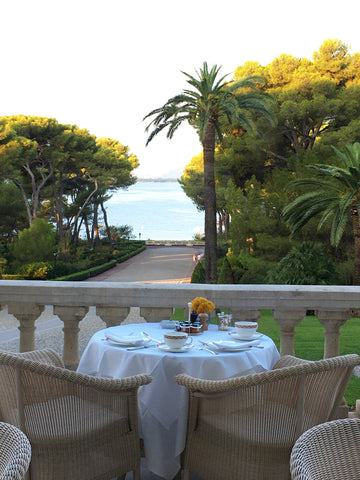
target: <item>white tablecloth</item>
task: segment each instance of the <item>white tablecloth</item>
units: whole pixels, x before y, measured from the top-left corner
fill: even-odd
[[[112,333],[118,336],[140,333],[144,330],[157,340],[163,340],[163,333],[169,330],[162,329],[159,323],[140,323],[107,328],[94,334],[83,354],[77,371],[90,375],[111,378],[119,378],[144,373],[151,375],[153,379],[151,384],[139,388],[138,398],[140,435],[144,439],[146,466],[152,472],[168,480],[175,476],[180,467],[180,455],[184,448],[186,432],[187,412],[187,390],[173,381],[173,377],[180,373],[186,373],[197,378],[218,380],[270,370],[279,357],[279,352],[271,339],[263,334],[258,340],[264,348],[253,348],[240,352],[224,352],[214,356],[205,350],[200,350],[200,341],[231,340],[227,332],[219,331],[216,325],[210,325],[209,330],[199,335],[193,336],[194,347],[184,353],[165,353],[155,345],[148,348],[130,351],[125,348],[111,344],[105,339],[105,332]]]

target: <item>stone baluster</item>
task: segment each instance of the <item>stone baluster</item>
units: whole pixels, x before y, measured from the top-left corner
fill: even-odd
[[[35,321],[41,314],[45,310],[45,305],[31,304],[8,304],[8,313],[14,315],[20,323],[19,329],[20,331],[20,352],[25,352],[35,350]]]
[[[174,308],[170,307],[141,307],[140,310],[140,314],[146,321],[147,322],[159,322],[164,319],[168,320],[172,317],[174,310]]]
[[[107,327],[116,326],[121,324],[128,316],[130,311],[130,307],[108,306],[96,306],[96,313],[105,323]]]
[[[316,314],[318,319],[321,324],[324,325],[325,330],[324,337],[325,335],[324,346],[324,358],[329,358],[340,354],[339,340],[340,334],[340,327],[345,324],[348,319],[350,319],[351,315],[349,311],[326,311],[320,310],[316,312]]]
[[[345,324],[347,320],[351,317],[350,311],[346,312],[346,311],[341,312],[337,311],[321,311],[323,310],[315,312],[319,321],[324,327],[325,331],[324,336],[325,336],[324,345],[324,358],[328,358],[340,355],[340,347],[339,343],[340,333],[340,327]],[[348,415],[348,406],[344,397],[340,403],[334,416],[334,419],[341,418],[346,418]]]
[[[359,418],[360,420],[360,399],[356,400],[356,406],[355,411],[349,412],[348,415],[349,418]]]
[[[297,311],[293,310],[273,310],[272,314],[275,320],[280,326],[280,355],[290,355],[295,356],[294,339],[295,341],[295,326],[299,323],[305,318],[306,314],[306,310],[301,310]]]
[[[79,356],[79,323],[85,316],[88,313],[89,307],[81,306],[66,306],[54,305],[54,314],[58,316],[63,321],[64,325],[63,331],[64,335],[63,360],[66,367],[73,370],[77,368],[80,359]]]

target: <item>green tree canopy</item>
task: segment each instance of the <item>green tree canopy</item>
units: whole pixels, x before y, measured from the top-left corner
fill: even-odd
[[[346,227],[350,224],[353,230],[354,246],[354,265],[353,284],[360,285],[360,227],[359,220],[360,198],[360,142],[352,145],[347,145],[342,152],[334,148],[339,161],[339,166],[328,164],[320,164],[308,166],[316,173],[315,177],[297,179],[290,184],[290,188],[306,187],[307,191],[299,196],[284,208],[283,215],[285,220],[292,229],[292,234],[296,235],[313,217],[319,216],[318,229],[331,220],[331,227],[330,238],[331,244],[337,246],[340,242]]]
[[[132,172],[139,164],[137,157],[131,153],[129,148],[110,138],[97,139],[85,129],[81,129],[75,125],[64,125],[51,118],[18,115],[0,118],[0,181],[6,182],[11,181],[19,190],[25,206],[29,225],[40,215],[55,222],[59,241],[63,244],[67,240],[77,241],[82,221],[86,218],[87,222],[91,221],[90,217],[93,213],[92,221],[97,224],[97,206],[102,204],[110,197],[107,192],[120,188],[124,188],[136,182]]]

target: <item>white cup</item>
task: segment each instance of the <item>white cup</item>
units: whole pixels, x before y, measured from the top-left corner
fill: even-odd
[[[185,332],[181,332],[176,331],[172,332],[166,333],[164,335],[164,341],[167,346],[172,349],[180,349],[186,345],[190,345],[192,342],[192,338],[187,336],[189,335]]]
[[[238,335],[244,338],[249,338],[253,336],[257,330],[258,326],[257,322],[253,322],[239,321],[240,322],[235,322],[235,326],[236,332]]]

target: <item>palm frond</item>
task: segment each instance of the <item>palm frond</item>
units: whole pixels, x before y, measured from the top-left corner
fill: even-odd
[[[358,168],[359,168],[360,164],[360,143],[356,142],[353,145],[347,144],[344,149],[344,152],[342,152],[335,147],[333,145],[332,147],[337,156],[341,159],[347,168],[351,167]]]
[[[359,187],[359,179],[360,171],[359,169],[352,172],[353,168],[351,166],[351,170],[331,165],[312,165],[308,167],[315,170],[320,174],[326,176],[331,177],[340,183],[347,186],[349,189],[355,186]]]
[[[331,228],[330,235],[330,241],[332,245],[337,246],[340,242],[346,226],[348,224],[350,213],[350,208],[342,209],[340,205],[335,213]]]
[[[197,129],[201,142],[203,142],[207,124],[211,121],[214,126],[217,137],[221,142],[222,136],[220,119],[225,116],[230,124],[235,121],[241,124],[246,130],[258,133],[251,118],[252,112],[257,112],[267,118],[270,123],[275,124],[275,117],[270,104],[273,97],[263,92],[253,90],[257,85],[265,80],[261,77],[250,76],[237,82],[226,82],[227,75],[218,77],[221,66],[214,65],[209,69],[207,62],[204,62],[202,67],[196,72],[197,77],[184,72],[188,83],[193,89],[185,88],[182,93],[171,98],[161,107],[154,110],[144,117],[144,120],[152,119],[146,128],[146,132],[153,130],[146,143],[147,144],[161,131],[165,128],[169,128],[168,135],[170,139],[181,123],[187,121]]]
[[[321,189],[333,191],[338,192],[342,192],[343,190],[340,185],[339,185],[333,181],[320,178],[301,178],[297,179],[290,181],[288,185],[288,190],[297,189],[300,187],[316,187],[316,189]]]
[[[235,82],[232,82],[228,84],[228,88],[230,92],[234,92],[243,89],[253,88],[257,86],[257,84],[262,84],[262,85],[266,83],[266,79],[265,78],[261,76],[252,75],[243,78]]]
[[[311,191],[299,196],[284,208],[282,214],[285,221],[290,227],[292,230],[292,235],[296,236],[299,232],[312,218],[321,213],[326,216],[328,216],[330,211],[332,211],[338,200],[338,196],[331,195],[330,192],[319,191]]]

